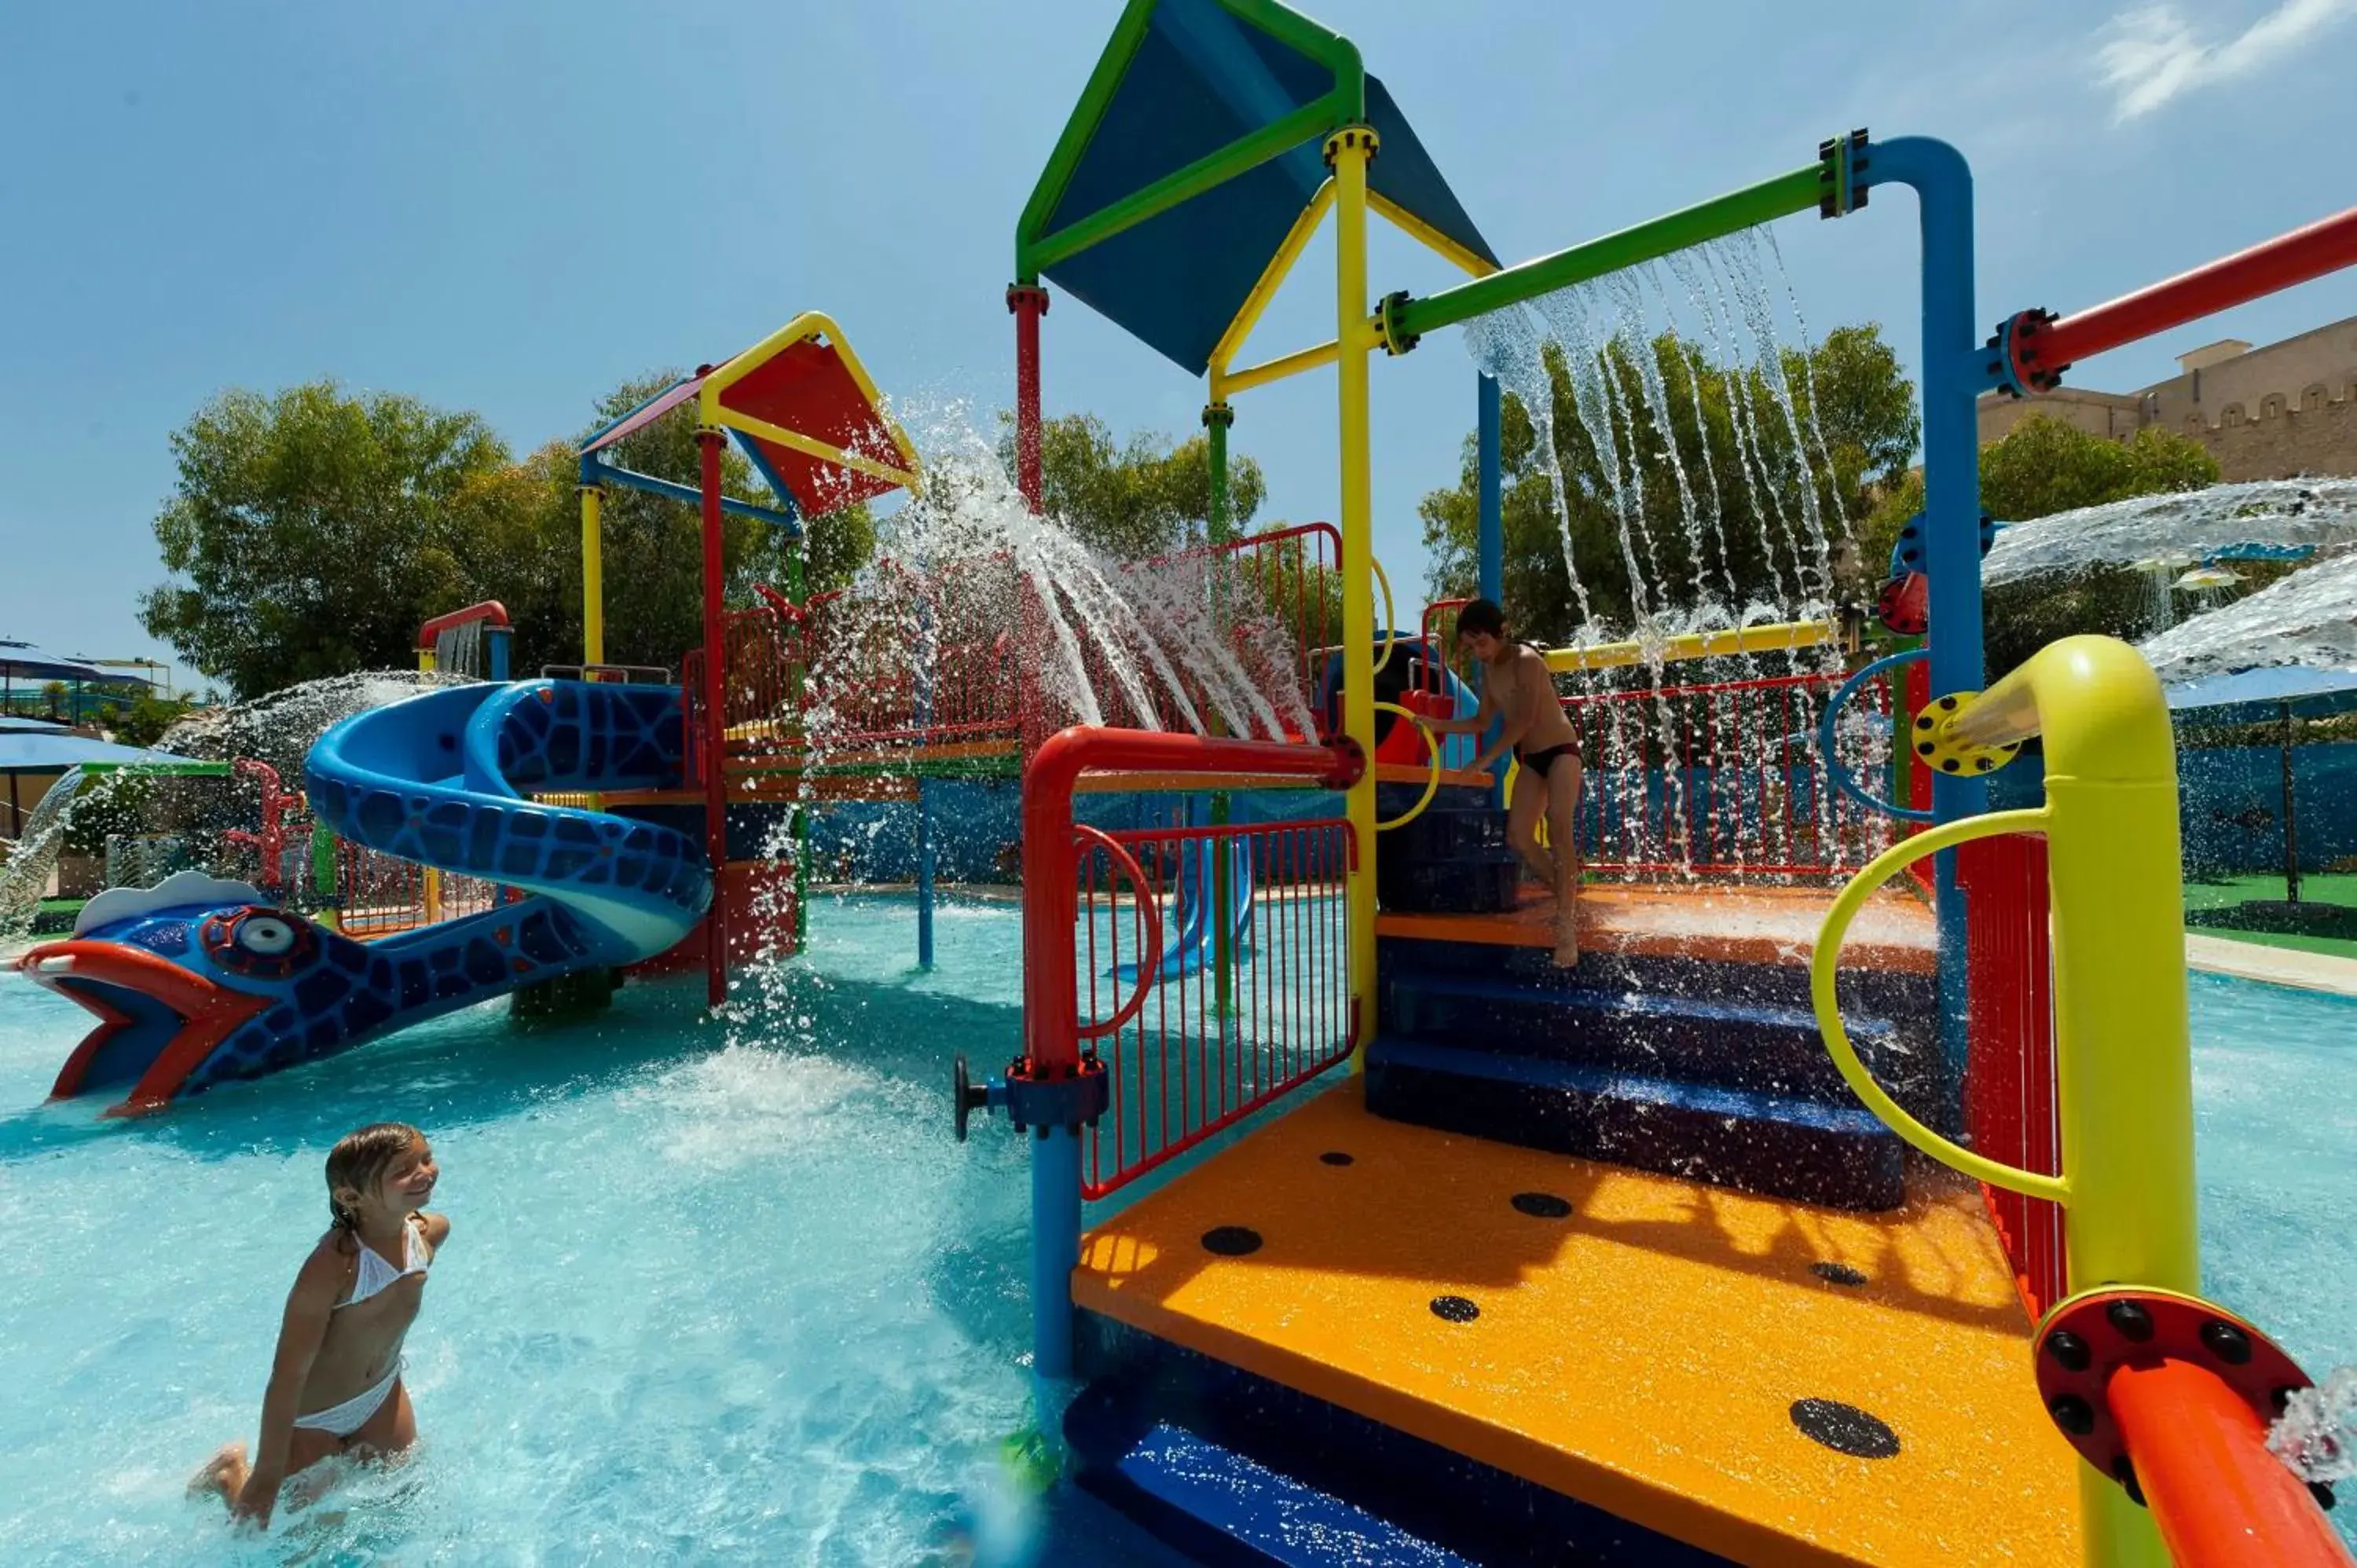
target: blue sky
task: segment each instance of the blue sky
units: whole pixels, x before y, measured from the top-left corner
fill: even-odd
[[[576,428],[599,393],[649,366],[719,358],[808,306],[834,313],[885,387],[905,399],[996,408],[1011,399],[1011,328],[1003,306],[1015,218],[1118,11],[1112,0],[647,5],[614,0],[419,0],[395,6],[148,4],[117,8],[8,5],[0,17],[0,633],[94,656],[166,655],[136,626],[135,596],[161,577],[149,522],[173,480],[167,435],[222,386],[272,388],[321,375],[482,412],[519,452]],[[1821,136],[1855,125],[1950,138],[1973,159],[1979,188],[1979,315],[2084,306],[2347,206],[2351,190],[2335,137],[2357,70],[2357,0],[2224,0],[2199,8],[2040,0],[1872,7],[1713,0],[1610,7],[1548,0],[1467,0],[1452,27],[1422,0],[1313,0],[1308,10],[1356,39],[1493,243],[1510,261],[1549,251],[1807,161]],[[1472,376],[1453,336],[1375,370],[1377,551],[1407,596],[1422,578],[1415,502],[1452,476],[1472,409]],[[1777,235],[1812,328],[1872,318],[1913,359],[1916,302],[1912,201],[1897,192],[1841,224],[1793,219]],[[1202,388],[1066,298],[1046,321],[1047,403],[1178,435],[1195,428]],[[1243,398],[1234,443],[1269,470],[1265,520],[1330,516],[1335,488],[1330,371]],[[2357,275],[2343,274],[2079,367],[2075,383],[2125,390],[2172,372],[2172,354],[2222,336],[2265,341],[2357,312]],[[1331,335],[1317,252],[1255,339],[1276,352]],[[1384,235],[1372,267],[1375,292],[1447,282],[1433,262]]]

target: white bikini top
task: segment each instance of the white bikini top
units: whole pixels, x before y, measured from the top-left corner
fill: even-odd
[[[335,1305],[337,1310],[358,1304],[378,1294],[400,1279],[412,1274],[425,1275],[430,1265],[431,1251],[425,1246],[423,1219],[413,1214],[404,1227],[404,1257],[402,1265],[397,1269],[369,1246],[354,1238],[359,1249],[357,1271],[350,1297]]]

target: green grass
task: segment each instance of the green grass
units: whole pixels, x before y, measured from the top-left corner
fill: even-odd
[[[2187,911],[2227,909],[2248,901],[2284,899],[2286,884],[2279,873],[2241,875],[2219,879],[2189,880],[2183,888]],[[2301,901],[2357,909],[2357,873],[2304,874],[2300,886]]]
[[[2287,886],[2280,874],[2254,874],[2188,882],[2184,888],[2187,927],[2197,932],[2281,949],[2357,960],[2357,874],[2334,873],[2304,875],[2300,883],[2300,902],[2337,911],[2309,921],[2294,922],[2273,911],[2244,910],[2244,904],[2282,902]]]

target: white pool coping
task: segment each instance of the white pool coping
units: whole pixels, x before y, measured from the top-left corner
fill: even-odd
[[[2234,977],[2349,996],[2357,996],[2357,960],[2209,936],[2188,933],[2184,940],[2188,968]]]

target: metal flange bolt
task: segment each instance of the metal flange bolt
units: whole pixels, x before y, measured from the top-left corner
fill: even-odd
[[[2045,328],[2057,319],[2051,312],[2036,307],[2019,312],[1999,324],[1985,347],[1989,353],[1985,371],[1993,389],[2015,398],[2053,391],[2061,385],[2062,374],[2072,367],[2067,363],[2048,365],[2042,362],[2040,340]]]
[[[1975,746],[1954,739],[1947,734],[1946,721],[1978,692],[1950,693],[1929,704],[1914,716],[1911,745],[1914,752],[1933,771],[1953,776],[1975,777],[1994,772],[2012,760],[2018,751],[2019,742],[1990,746]]]
[[[1869,186],[1865,177],[1867,172],[1869,138],[1866,128],[1852,130],[1846,137],[1829,138],[1820,143],[1820,219],[1836,218],[1868,206]]]
[[[2116,1371],[2173,1360],[2198,1366],[2217,1377],[2266,1424],[2280,1417],[2291,1395],[2312,1385],[2306,1373],[2261,1331],[2235,1315],[2200,1298],[2151,1289],[2112,1287],[2083,1293],[2054,1306],[2036,1336],[2035,1373],[2041,1400],[2066,1441],[2097,1471],[2116,1480],[2138,1505],[2145,1503],[2133,1460],[2109,1403],[2106,1388]],[[2309,1486],[2320,1507],[2332,1507],[2332,1493],[2319,1482]]]

